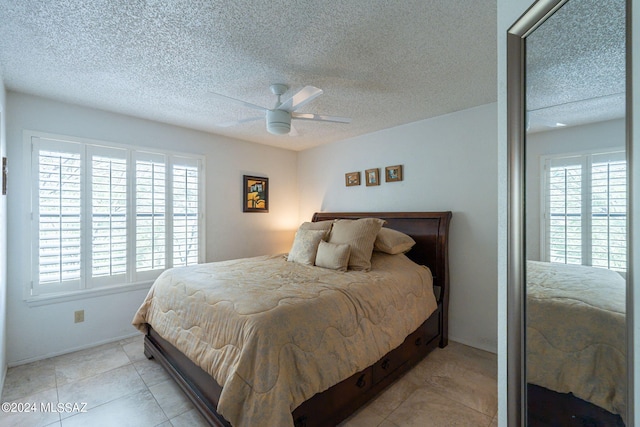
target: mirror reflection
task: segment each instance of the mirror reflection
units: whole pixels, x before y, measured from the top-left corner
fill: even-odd
[[[526,326],[527,410],[529,425],[624,425],[626,406],[625,280],[627,256],[627,177],[625,147],[625,1],[570,0],[526,38],[526,95],[527,125],[525,145],[526,171]]]

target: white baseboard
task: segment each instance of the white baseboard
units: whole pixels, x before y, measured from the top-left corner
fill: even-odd
[[[497,354],[497,348],[491,346],[486,343],[484,343],[462,339],[449,335],[449,340],[475,348],[495,354]]]
[[[8,363],[8,367],[13,367],[22,365],[38,361],[43,360],[62,355],[72,353],[78,351],[84,350],[102,345],[116,342],[122,340],[141,335],[141,332],[135,331],[129,334],[121,336],[100,341],[93,343],[72,348],[35,357],[11,362]],[[2,379],[4,382],[4,377]],[[5,370],[6,373],[6,367]]]

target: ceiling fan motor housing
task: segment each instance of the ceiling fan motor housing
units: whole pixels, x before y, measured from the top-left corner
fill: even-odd
[[[266,114],[267,122],[267,131],[272,134],[281,135],[290,133],[291,127],[291,114],[287,111],[276,109],[268,110]]]

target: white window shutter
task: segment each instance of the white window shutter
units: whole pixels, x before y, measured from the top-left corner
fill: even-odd
[[[38,172],[34,181],[34,233],[36,237],[36,249],[34,253],[34,276],[33,293],[57,292],[79,289],[82,276],[82,239],[81,235],[82,213],[82,148],[76,144],[54,141],[45,143],[39,138],[33,138],[33,169]]]
[[[570,264],[582,264],[582,164],[564,165],[553,165],[549,166],[548,191],[548,206],[549,228],[548,232],[549,238],[549,261]]]
[[[103,147],[88,147],[89,152],[90,204],[91,226],[90,224],[91,252],[90,276],[92,286],[103,284],[122,282],[127,272],[127,155],[125,150],[114,149]]]
[[[182,159],[177,159],[172,168],[172,220],[173,242],[173,267],[197,264],[199,260],[199,218],[200,214],[199,197],[199,162]]]
[[[626,254],[627,250],[626,239],[627,207],[626,202],[627,198],[626,183],[626,163],[624,159],[599,159],[595,157],[592,166],[592,265],[611,269],[622,272],[626,271]]]
[[[151,277],[157,274],[166,268],[166,257],[167,247],[166,243],[167,229],[166,207],[167,199],[167,160],[166,156],[156,154],[139,152],[134,155],[135,163],[135,179],[136,253],[135,266],[136,278]]]
[[[627,247],[626,239],[627,207],[627,178],[625,152],[611,152],[609,153],[594,153],[564,157],[560,156],[547,158],[546,163],[545,225],[546,235],[545,259],[552,262],[589,265],[606,268],[626,273]]]
[[[102,292],[99,288],[141,285],[151,281],[168,267],[198,264],[203,258],[203,208],[202,157],[161,152],[149,152],[125,146],[70,138],[59,138],[33,132],[28,137],[31,142],[32,194],[32,278],[27,295],[39,298],[54,293],[62,295],[66,292],[88,290]]]

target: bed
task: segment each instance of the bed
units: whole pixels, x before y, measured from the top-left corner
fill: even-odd
[[[405,254],[391,255],[373,252],[370,271],[341,272],[289,262],[281,255],[198,265],[186,274],[189,267],[170,270],[159,277],[135,318],[134,325],[145,332],[145,355],[158,360],[176,381],[211,425],[241,427],[259,424],[304,427],[335,426],[437,347],[447,346],[447,318],[449,291],[448,253],[448,229],[452,212],[418,213],[315,213],[312,223],[368,218],[384,220],[384,228],[402,232],[412,237],[416,244]],[[226,283],[234,296],[215,296],[216,290],[205,293],[203,289]],[[220,326],[212,343],[201,345],[202,338],[211,324]],[[290,323],[312,324],[302,316],[311,316],[317,326],[286,332]],[[208,315],[197,318],[203,305],[217,307],[217,322]],[[162,319],[168,316],[182,321],[179,333],[168,327]],[[374,300],[383,294],[393,302],[385,308],[377,307]],[[184,306],[184,299],[199,301],[201,306]],[[163,297],[159,296],[162,287],[173,290]],[[290,288],[302,289],[304,294],[290,294]],[[345,311],[356,313],[356,321],[350,320]],[[206,284],[214,274],[216,285]],[[265,286],[267,293],[253,293]],[[386,268],[398,268],[391,275]],[[257,343],[255,347],[246,345],[249,341]],[[274,272],[267,269],[275,263]]]
[[[625,280],[616,272],[602,268],[531,261],[527,261],[527,292],[526,313],[527,319],[527,382],[540,388],[531,387],[533,400],[545,399],[542,393],[545,389],[574,396],[614,414],[624,417],[625,412],[626,364]]]

